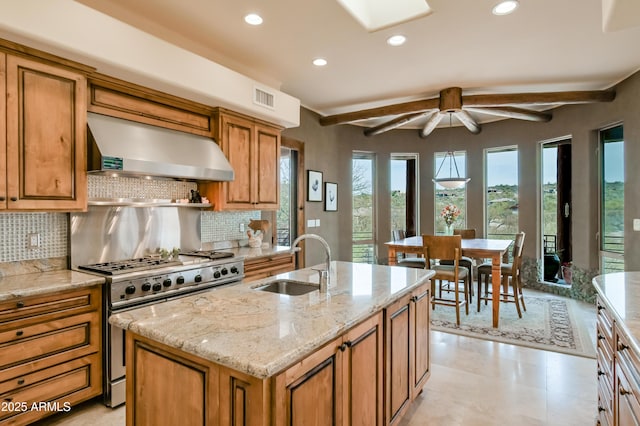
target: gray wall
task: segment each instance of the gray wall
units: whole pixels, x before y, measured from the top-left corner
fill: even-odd
[[[339,183],[339,212],[323,212],[321,203],[306,203],[306,215],[308,219],[317,218],[321,219],[321,227],[307,230],[324,236],[331,245],[334,259],[351,260],[351,200],[350,196],[351,174],[351,155],[353,150],[375,152],[377,157],[376,177],[378,258],[379,262],[386,262],[386,251],[384,243],[390,239],[389,216],[389,161],[391,153],[415,152],[419,154],[420,232],[432,234],[434,225],[433,160],[434,151],[463,150],[467,151],[468,175],[471,179],[467,187],[467,225],[481,232],[484,228],[483,149],[488,148],[517,145],[519,152],[519,214],[520,228],[528,234],[525,256],[536,259],[541,251],[537,238],[539,226],[538,202],[539,194],[539,142],[568,136],[572,139],[573,255],[574,265],[590,270],[598,267],[598,247],[596,237],[598,230],[598,172],[597,151],[599,129],[620,122],[624,123],[625,149],[625,246],[627,270],[640,270],[640,235],[632,230],[632,219],[640,217],[640,168],[635,165],[640,157],[640,73],[636,73],[616,86],[617,96],[613,102],[607,103],[564,106],[553,110],[553,119],[548,123],[536,123],[517,120],[503,120],[485,124],[480,134],[472,135],[463,127],[437,129],[426,139],[419,138],[417,130],[393,130],[370,138],[363,136],[361,127],[349,125],[323,127],[318,124],[318,115],[306,109],[301,110],[301,124],[299,128],[285,130],[283,134],[305,143],[305,168],[324,171],[324,179]],[[308,265],[322,261],[321,251],[310,248],[307,257]]]

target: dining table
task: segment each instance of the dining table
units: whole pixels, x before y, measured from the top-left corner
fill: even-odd
[[[461,243],[462,255],[473,258],[490,258],[492,265],[491,272],[493,289],[499,289],[501,284],[501,265],[502,259],[513,240],[472,238],[474,239],[462,239]],[[397,265],[397,257],[398,253],[402,253],[406,254],[410,253],[419,255],[423,254],[422,236],[418,235],[384,243],[388,248],[389,266]],[[500,291],[493,290],[492,293],[492,319],[493,327],[497,328],[499,324],[499,319]]]

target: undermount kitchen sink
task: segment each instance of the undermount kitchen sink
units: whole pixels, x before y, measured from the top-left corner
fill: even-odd
[[[311,283],[284,279],[274,281],[262,286],[254,288],[257,290],[264,291],[293,296],[302,295],[319,289],[319,285]]]

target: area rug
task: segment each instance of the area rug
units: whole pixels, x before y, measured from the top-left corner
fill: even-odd
[[[497,329],[492,327],[492,313],[491,304],[486,305],[482,304],[480,312],[476,312],[477,304],[470,305],[470,311],[468,316],[461,312],[461,324],[457,326],[455,320],[455,308],[444,306],[436,306],[436,309],[431,311],[431,322],[433,330],[517,345],[558,352],[591,358],[595,358],[595,351],[593,343],[583,322],[575,313],[570,305],[564,300],[553,297],[525,296],[527,311],[523,313],[523,317],[519,319],[514,304],[501,304],[499,325]]]

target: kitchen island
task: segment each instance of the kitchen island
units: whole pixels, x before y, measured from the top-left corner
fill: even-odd
[[[398,422],[429,376],[429,343],[430,279],[433,271],[332,261],[331,283],[326,295],[315,291],[299,296],[288,296],[255,289],[277,278],[318,283],[318,272],[309,268],[250,283],[243,283],[111,316],[110,322],[127,330],[127,424],[261,424],[304,424],[308,421],[351,424],[354,419],[365,420],[363,424],[389,424]]]

